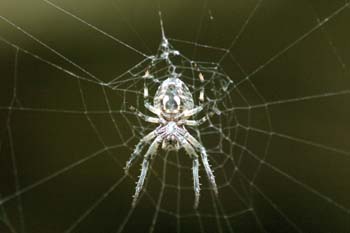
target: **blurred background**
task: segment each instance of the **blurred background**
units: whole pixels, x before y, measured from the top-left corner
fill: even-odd
[[[122,232],[350,232],[350,187],[349,183],[350,147],[350,43],[350,2],[343,0],[237,0],[227,1],[199,0],[135,1],[117,0],[85,1],[51,0],[1,0],[0,5],[0,233]],[[189,61],[197,62],[205,77],[206,94],[222,93],[211,100],[218,110],[209,123],[190,131],[207,149],[219,189],[219,197],[214,196],[201,165],[200,173],[202,186],[199,209],[193,210],[194,196],[192,182],[191,159],[183,151],[168,153],[160,150],[155,158],[142,195],[136,206],[132,208],[131,203],[140,170],[141,159],[136,161],[128,176],[124,174],[123,168],[138,140],[157,126],[140,121],[128,108],[134,106],[148,114],[143,105],[143,82],[140,78],[150,64],[149,56],[156,54],[161,41],[160,10],[166,36],[183,57],[178,62],[179,69],[192,71],[183,79],[196,97],[200,88],[197,71]],[[154,82],[150,84],[150,96],[154,95],[158,83]],[[223,89],[222,80],[232,80],[227,90]],[[162,67],[154,67],[153,72],[157,73]]]

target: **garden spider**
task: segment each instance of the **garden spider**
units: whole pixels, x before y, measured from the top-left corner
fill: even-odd
[[[209,164],[205,147],[188,132],[185,126],[198,126],[208,120],[209,114],[198,120],[187,119],[203,110],[204,92],[203,86],[199,96],[200,106],[195,106],[191,92],[184,82],[179,79],[179,74],[172,72],[170,76],[161,83],[154,97],[154,101],[153,105],[150,104],[147,85],[144,86],[144,106],[151,112],[158,116],[156,117],[147,116],[133,107],[130,108],[141,118],[147,122],[159,124],[157,128],[142,138],[136,146],[125,166],[125,172],[127,173],[133,162],[140,154],[145,144],[151,143],[144,157],[140,176],[136,186],[136,190],[133,199],[132,205],[135,206],[144,183],[150,163],[161,144],[163,150],[178,150],[183,147],[187,153],[193,160],[192,173],[193,171],[193,182],[195,195],[194,208],[198,207],[200,194],[199,171],[199,163],[197,151],[199,152],[207,175],[212,188],[217,195],[218,191],[214,176]],[[199,77],[201,82],[204,83],[204,77],[200,72]],[[145,75],[150,75],[147,70]]]

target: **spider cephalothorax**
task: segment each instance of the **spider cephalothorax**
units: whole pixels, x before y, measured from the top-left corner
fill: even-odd
[[[195,197],[194,207],[196,208],[199,202],[200,188],[198,170],[199,170],[198,151],[211,185],[215,193],[218,194],[214,176],[208,162],[206,150],[203,145],[188,132],[185,126],[198,126],[207,120],[208,115],[198,120],[189,120],[189,118],[203,110],[203,105],[195,106],[192,94],[184,82],[179,79],[177,73],[172,73],[170,77],[164,80],[160,85],[154,97],[153,105],[149,104],[148,89],[146,84],[144,88],[144,105],[150,112],[154,113],[157,117],[148,116],[132,108],[137,114],[147,122],[159,124],[157,128],[142,138],[135,148],[126,165],[125,170],[127,172],[135,159],[141,152],[146,143],[151,143],[144,157],[140,176],[137,184],[136,191],[132,201],[134,206],[142,189],[149,167],[150,161],[155,155],[161,143],[163,150],[178,150],[183,147],[187,153],[193,160],[193,173]],[[204,90],[202,87],[199,98],[201,104],[204,100]],[[202,73],[199,76],[201,81],[204,81]]]

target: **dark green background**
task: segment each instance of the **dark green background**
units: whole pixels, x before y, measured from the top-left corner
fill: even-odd
[[[152,173],[147,182],[147,193],[131,213],[130,208],[140,161],[131,169],[131,176],[121,180],[124,165],[140,135],[153,127],[140,122],[132,115],[123,111],[128,105],[135,105],[143,111],[141,96],[112,90],[108,87],[78,79],[52,66],[48,62],[83,77],[87,75],[2,19],[0,23],[0,172],[0,193],[4,203],[0,209],[0,232],[11,232],[11,224],[15,232],[38,233],[64,232],[77,222],[72,232],[222,232],[323,232],[345,233],[350,231],[350,172],[350,122],[350,75],[350,7],[343,8],[346,0],[263,0],[239,37],[230,53],[221,63],[221,67],[236,84],[248,77],[239,87],[233,88],[219,104],[221,110],[230,110],[212,120],[223,130],[221,134],[205,126],[201,130],[203,143],[209,150],[220,193],[217,201],[208,188],[205,174],[201,172],[202,193],[198,212],[192,210],[193,198],[190,158],[182,152],[165,154],[160,152],[153,165]],[[167,36],[217,47],[228,48],[257,4],[258,0],[204,1],[133,1],[93,0],[75,1],[61,0],[54,3],[91,24],[148,55],[155,54],[161,39],[158,12],[161,8]],[[65,57],[82,67],[104,82],[108,82],[141,61],[143,57],[41,0],[0,0],[0,14]],[[173,43],[183,55],[197,61],[216,61],[223,54],[191,44]],[[41,57],[46,63],[19,49],[17,69],[15,45]],[[128,90],[142,91],[142,85],[130,83]],[[120,182],[106,198],[99,200],[119,179]],[[12,106],[15,75],[17,100]],[[267,107],[245,108],[267,103]],[[224,135],[229,136],[228,140],[220,141]],[[56,171],[68,170],[56,176]],[[322,21],[331,15],[329,22]],[[301,101],[300,97],[311,97]],[[315,95],[324,97],[311,98]],[[102,152],[91,158],[98,151]]]

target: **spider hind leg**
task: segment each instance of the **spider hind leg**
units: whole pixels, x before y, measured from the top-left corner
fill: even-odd
[[[199,78],[201,82],[202,85],[199,96],[199,100],[201,104],[204,102],[204,97],[205,99],[204,93],[205,95],[204,90],[203,84],[204,82],[204,77],[202,73],[200,71],[199,76]]]

